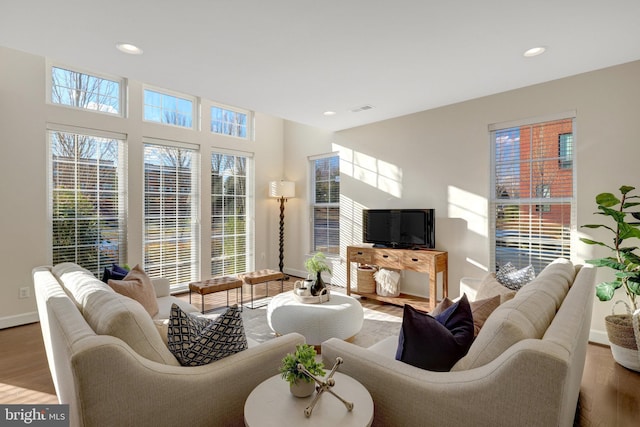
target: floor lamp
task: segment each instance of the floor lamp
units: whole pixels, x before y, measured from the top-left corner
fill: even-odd
[[[281,180],[279,181],[271,181],[269,185],[269,196],[279,199],[280,205],[279,239],[279,268],[280,272],[283,272],[284,247],[284,205],[287,199],[295,197],[295,182]]]

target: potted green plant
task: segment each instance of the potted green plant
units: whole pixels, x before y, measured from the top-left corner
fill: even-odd
[[[638,355],[638,341],[640,341],[640,330],[634,333],[633,316],[639,316],[638,304],[640,293],[640,256],[636,253],[638,246],[629,246],[629,241],[633,239],[640,239],[640,212],[637,208],[640,203],[630,199],[640,199],[640,196],[630,194],[636,187],[622,186],[619,190],[621,194],[620,198],[611,193],[601,193],[596,196],[596,202],[599,211],[595,213],[612,219],[614,225],[600,224],[591,224],[583,225],[584,228],[603,228],[612,233],[613,237],[610,244],[586,238],[579,239],[586,244],[603,246],[611,250],[611,256],[586,261],[594,266],[611,268],[615,273],[615,280],[602,282],[596,285],[596,294],[600,301],[608,301],[612,299],[618,289],[623,289],[627,298],[627,314],[617,315],[613,314],[605,318],[605,323],[614,359],[623,366],[640,372],[640,359]]]
[[[311,288],[311,294],[315,296],[319,295],[326,287],[321,275],[322,272],[327,272],[331,274],[331,269],[328,264],[326,256],[321,252],[317,252],[305,261],[305,267],[309,275],[309,279],[313,279],[315,275],[315,282]]]
[[[306,397],[312,394],[315,389],[315,381],[302,371],[298,369],[298,364],[302,364],[311,374],[324,377],[325,373],[323,363],[316,361],[316,353],[315,349],[312,345],[304,344],[300,344],[296,346],[296,352],[287,354],[282,360],[280,370],[283,379],[287,381],[290,385],[291,393],[298,397]]]

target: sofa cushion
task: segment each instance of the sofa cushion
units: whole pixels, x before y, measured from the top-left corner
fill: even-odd
[[[435,371],[448,371],[468,350],[473,340],[473,323],[471,310],[465,294],[459,301],[435,317],[414,308],[407,304],[404,308],[403,320],[397,347],[396,359],[420,368]]]
[[[509,289],[502,285],[497,281],[495,273],[488,273],[483,279],[481,283],[478,288],[478,291],[476,295],[476,300],[484,299],[492,297],[500,294],[500,302],[503,303],[511,299],[516,295],[516,291]]]
[[[557,259],[546,267],[538,277],[542,280],[536,280],[522,287],[518,292],[518,294],[526,295],[530,293],[543,292],[547,294],[555,300],[556,304],[556,310],[559,309],[575,278],[575,269],[569,260],[561,259]]]
[[[517,291],[523,286],[532,281],[535,277],[535,272],[533,266],[529,265],[521,269],[517,269],[511,262],[508,262],[497,271],[496,278],[499,283],[508,288]]]
[[[510,300],[502,305],[492,313],[481,330],[466,356],[457,362],[452,370],[465,370],[484,365],[495,359],[508,348],[519,341],[530,338],[538,339],[542,337],[555,312],[555,304],[547,296],[540,294],[532,294],[530,298]]]
[[[474,337],[476,337],[479,333],[488,318],[499,305],[501,301],[501,297],[498,295],[480,300],[474,301],[470,303],[472,312],[474,327]]]
[[[188,302],[173,296],[165,296],[156,298],[159,310],[157,315],[154,316],[154,320],[160,320],[169,319],[172,305],[176,304],[184,311],[188,313],[200,313],[200,311],[194,306]]]
[[[237,305],[231,306],[215,320],[193,316],[183,311],[178,305],[174,304],[171,310],[171,314],[169,319],[168,342],[169,349],[183,366],[198,366],[210,363],[246,349],[247,341],[243,326],[241,312]]]
[[[169,319],[154,319],[154,324],[160,336],[164,343],[167,347],[168,349],[168,331]]]
[[[140,303],[113,291],[105,284],[109,291],[95,291],[88,295],[84,310],[84,316],[87,322],[97,334],[114,336],[122,340],[141,356],[153,361],[165,364],[179,366],[178,362],[165,345],[158,332],[151,318]]]
[[[108,279],[108,285],[118,293],[138,301],[145,309],[152,318],[158,313],[159,309],[153,284],[142,268],[137,265],[121,280]]]
[[[51,271],[59,280],[67,294],[74,300],[80,310],[84,315],[84,308],[87,298],[95,291],[100,290],[108,292],[115,293],[107,284],[98,279],[89,271],[73,263],[65,262],[52,267]]]
[[[480,330],[489,316],[500,304],[501,299],[499,295],[494,295],[496,296],[470,302],[470,306],[474,325],[474,337],[477,336]],[[446,297],[429,313],[435,317],[454,304],[452,300]]]
[[[466,356],[459,360],[451,370],[456,371],[470,369],[489,363],[518,341],[531,338],[536,339],[542,338],[557,312],[557,302],[552,292],[544,291],[551,289],[568,289],[568,283],[573,280],[573,267],[569,261],[549,264],[544,270],[550,269],[545,274],[541,274],[528,285],[529,289],[521,289],[513,299],[499,306],[488,318]]]

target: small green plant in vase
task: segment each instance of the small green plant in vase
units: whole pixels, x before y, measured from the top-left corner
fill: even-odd
[[[316,361],[316,352],[313,346],[306,344],[300,344],[296,346],[296,352],[287,354],[282,360],[280,370],[283,379],[289,383],[292,394],[299,397],[305,397],[310,395],[315,389],[315,382],[308,376],[298,368],[298,364],[302,364],[311,374],[318,376],[325,376],[324,363]]]
[[[317,252],[305,261],[305,267],[308,273],[308,278],[313,280],[315,277],[315,282],[312,286],[311,290],[311,294],[315,296],[319,295],[326,287],[322,279],[321,272],[327,272],[331,274],[331,269],[328,264],[326,256],[321,252]]]

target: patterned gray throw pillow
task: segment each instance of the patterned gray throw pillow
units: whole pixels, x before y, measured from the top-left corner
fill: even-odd
[[[239,308],[235,305],[230,307],[221,315],[215,319],[200,318],[186,313],[174,303],[171,309],[168,330],[168,348],[183,366],[198,366],[210,363],[246,349],[247,341]]]
[[[531,281],[535,278],[535,272],[533,266],[529,265],[519,270],[510,262],[508,262],[500,268],[496,274],[496,278],[499,283],[508,288],[517,291],[523,286]]]

